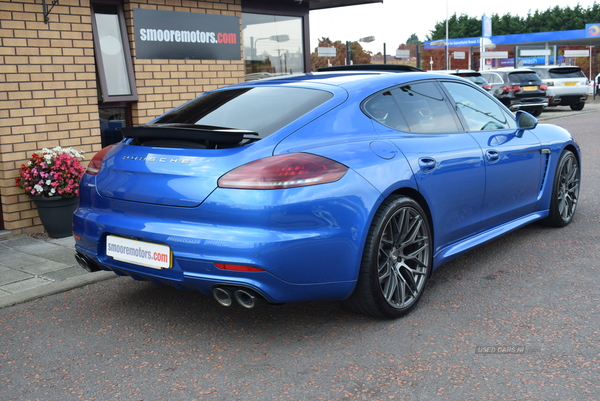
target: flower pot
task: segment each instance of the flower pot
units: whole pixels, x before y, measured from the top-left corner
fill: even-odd
[[[79,205],[79,197],[62,198],[56,197],[44,197],[30,196],[37,208],[39,216],[44,227],[49,236],[53,238],[60,238],[67,237],[72,235],[73,214]]]

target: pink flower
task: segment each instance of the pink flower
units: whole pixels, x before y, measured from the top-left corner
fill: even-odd
[[[16,185],[32,195],[47,197],[51,196],[58,192],[60,197],[69,197],[78,196],[79,183],[85,170],[80,161],[83,157],[82,153],[72,148],[65,148],[57,147],[53,149],[43,149],[41,155],[34,153],[27,164],[22,164],[18,172],[19,176],[15,180]]]

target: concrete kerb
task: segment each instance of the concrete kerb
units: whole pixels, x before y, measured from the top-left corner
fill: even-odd
[[[68,291],[72,289],[95,283],[117,277],[113,272],[103,271],[99,271],[65,279],[65,280],[47,284],[34,288],[13,294],[0,297],[0,309],[55,294]]]
[[[23,235],[12,237],[8,236],[0,239],[0,308],[6,307],[18,304],[112,278],[117,277],[113,272],[102,271],[90,273],[79,267],[74,257],[75,240],[71,237],[56,239],[41,234],[31,236]]]

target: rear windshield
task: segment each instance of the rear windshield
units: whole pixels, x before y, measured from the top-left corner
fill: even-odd
[[[583,72],[580,68],[557,68],[551,69],[549,71],[550,78],[560,79],[571,78],[585,78],[585,74]]]
[[[534,72],[517,72],[509,74],[509,82],[515,84],[541,83],[539,76]]]
[[[252,87],[248,88],[238,88],[210,93],[192,100],[156,119],[152,124],[190,124],[238,129],[256,132],[263,138],[273,133],[322,104],[332,97],[331,93],[319,90],[287,87]]]

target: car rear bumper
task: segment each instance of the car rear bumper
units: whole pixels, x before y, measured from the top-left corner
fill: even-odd
[[[587,101],[588,97],[587,95],[569,95],[565,96],[555,96],[549,98],[549,106],[567,105],[571,105],[581,103]]]
[[[237,286],[251,289],[272,303],[343,299],[351,293],[355,286],[371,210],[380,194],[353,171],[349,171],[345,178],[348,192],[355,196],[337,197],[333,194],[337,185],[328,184],[278,191],[265,191],[218,189],[200,206],[191,208],[169,207],[108,199],[95,194],[93,205],[85,193],[95,188],[82,188],[82,203],[74,215],[74,232],[76,240],[76,251],[90,263],[104,270],[182,289],[193,289],[209,295],[216,286]],[[121,261],[107,255],[107,235],[148,243],[168,246],[172,256],[171,267],[159,269]],[[215,262],[256,267],[265,271],[253,272],[223,270],[216,267]]]
[[[548,99],[540,99],[524,100],[514,99],[510,101],[509,109],[513,111],[520,110],[543,108],[548,107],[549,104]]]

